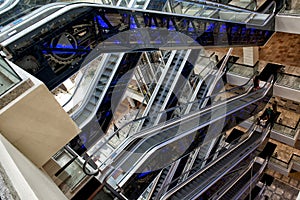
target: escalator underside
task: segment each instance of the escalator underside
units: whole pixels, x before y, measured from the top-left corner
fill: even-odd
[[[197,198],[201,193],[201,191],[208,187],[212,179],[216,180],[217,177],[221,178],[222,176],[217,175],[220,171],[229,170],[234,167],[233,163],[237,164],[240,159],[250,154],[257,146],[257,142],[261,137],[260,133],[255,131],[251,137],[237,148],[225,156],[219,161],[202,172],[197,177],[190,181],[183,187],[178,190],[172,195],[168,198],[173,199],[190,199]]]
[[[192,48],[203,46],[257,46],[264,45],[273,33],[274,19],[268,19],[268,23],[263,26],[257,26],[245,23],[232,22],[224,20],[219,20],[172,13],[129,9],[124,8],[92,4],[77,3],[67,5],[44,19],[39,25],[31,26],[24,30],[16,33],[11,37],[1,42],[1,45],[5,47],[12,57],[12,60],[18,65],[41,80],[51,89],[70,76],[95,57],[101,53],[114,52],[145,51],[153,49]]]

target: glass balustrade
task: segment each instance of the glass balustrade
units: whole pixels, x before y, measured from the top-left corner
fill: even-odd
[[[21,81],[21,79],[11,67],[5,60],[1,55],[0,57],[0,92],[1,96],[3,94],[11,88]]]

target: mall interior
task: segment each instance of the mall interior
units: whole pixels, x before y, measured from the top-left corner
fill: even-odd
[[[201,200],[232,199],[255,200],[300,199],[300,0],[82,0],[0,0],[0,184],[0,200],[118,200],[194,199]]]

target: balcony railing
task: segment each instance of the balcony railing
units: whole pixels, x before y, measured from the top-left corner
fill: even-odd
[[[21,82],[21,79],[17,74],[5,60],[1,55],[0,57],[0,94],[2,95],[14,86],[20,82]]]

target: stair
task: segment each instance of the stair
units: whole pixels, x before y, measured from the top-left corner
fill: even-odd
[[[110,55],[106,64],[105,65],[103,70],[90,96],[88,101],[81,111],[80,113],[76,113],[73,118],[73,119],[79,127],[97,110],[97,107],[102,99],[104,94],[103,90],[104,91],[107,85],[109,85],[109,81],[113,75],[116,70],[118,66],[116,66],[120,60],[123,54],[110,54]]]

